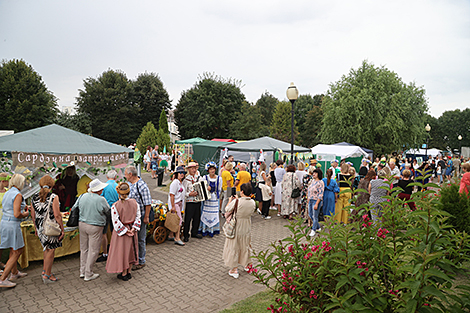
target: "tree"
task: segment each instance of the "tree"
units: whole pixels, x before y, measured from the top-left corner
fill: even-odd
[[[269,126],[272,122],[274,112],[279,100],[268,92],[269,91],[265,91],[257,101],[255,106],[259,109],[261,116],[261,123],[262,123]]]
[[[163,151],[166,146],[166,150],[168,153],[170,146],[171,140],[168,132],[164,132],[164,130],[160,129],[157,132],[157,143],[159,147],[159,152],[163,152]]]
[[[287,142],[291,142],[291,103],[288,101],[280,101],[277,105],[274,112],[271,127],[271,135],[275,138]],[[294,120],[294,143],[298,143],[296,142],[298,135],[298,128]]]
[[[164,87],[163,83],[158,75],[154,73],[142,73],[144,74],[139,74],[135,81],[131,81],[132,89],[132,102],[139,108],[139,116],[136,120],[140,123],[138,126],[140,130],[150,120],[155,126],[159,121],[162,111],[167,111],[171,108],[171,104],[168,93]]]
[[[165,110],[162,110],[160,115],[159,122],[159,129],[162,129],[164,133],[169,133],[167,117]]]
[[[226,79],[212,74],[204,73],[198,80],[193,87],[187,90],[183,91],[175,111],[175,118],[181,138],[199,137],[209,139],[216,137],[221,138],[227,138],[231,136],[229,132],[229,127],[238,112],[240,112],[245,97],[241,90],[241,82],[233,79]]]
[[[77,97],[77,113],[85,115],[90,122],[93,136],[112,142],[127,145],[134,143],[140,132],[139,122],[136,116],[139,117],[139,109],[132,101],[132,87],[125,73],[119,71],[109,70],[104,72],[96,79],[90,77],[84,80],[84,89],[79,91],[79,97]]]
[[[70,114],[67,112],[59,112],[56,119],[55,123],[73,130],[81,132],[85,134],[91,134],[91,126],[90,122],[83,113]]]
[[[432,138],[437,141],[436,143],[438,148],[445,150],[452,150],[452,153],[461,146],[470,146],[470,139],[468,134],[470,134],[470,110],[468,108],[462,111],[458,109],[454,110],[446,111],[437,119],[437,125],[434,126],[430,124],[431,128]],[[463,136],[461,142],[457,139],[459,135]]]
[[[323,101],[322,108],[324,116],[321,137],[322,142],[331,144],[340,141],[346,141],[361,146],[373,149],[376,154],[387,153],[421,145],[425,141],[424,116],[428,109],[424,87],[418,87],[413,83],[405,84],[397,74],[383,67],[376,67],[364,60],[359,69],[351,69],[348,75],[344,75],[339,81],[332,83]]]
[[[152,122],[149,121],[143,128],[141,133],[136,142],[137,147],[143,156],[146,152],[148,146],[153,147],[158,144],[158,132],[154,126]]]
[[[22,60],[13,59],[9,61],[3,60],[0,64],[0,119],[2,122],[2,129],[18,132],[51,124],[56,118],[58,111],[55,96],[47,88],[41,77],[32,67]]]
[[[314,121],[308,121],[307,117],[309,112],[316,107],[317,108],[320,108],[323,95],[316,95],[312,97],[309,93],[306,95],[300,95],[294,104],[294,114],[295,120],[298,126],[299,134],[299,143],[303,146],[310,146],[314,139],[318,134],[318,126],[317,128],[316,124],[321,125],[321,120],[314,119]],[[316,134],[312,134],[312,130],[311,127],[315,127],[317,130]],[[316,110],[314,112],[321,112],[321,108],[320,111]],[[315,117],[313,114],[311,117]]]
[[[322,125],[323,113],[321,107],[315,105],[307,114],[307,115],[304,127],[304,131],[299,136],[301,145],[305,147],[312,147],[320,143],[320,133]]]
[[[230,124],[229,131],[231,138],[242,140],[249,140],[265,136],[269,136],[270,133],[269,128],[269,124],[265,123],[263,118],[261,112],[260,108],[256,105],[254,106],[244,100],[241,111],[237,114],[232,123]]]

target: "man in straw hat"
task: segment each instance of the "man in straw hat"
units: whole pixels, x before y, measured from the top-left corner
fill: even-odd
[[[139,270],[145,266],[146,246],[147,225],[149,222],[149,218],[151,207],[152,200],[149,189],[147,185],[137,174],[137,169],[133,166],[128,166],[125,170],[125,177],[130,184],[130,191],[129,198],[135,199],[139,205],[141,213],[141,227],[138,233],[139,259],[139,264],[134,266],[132,269],[135,270]]]
[[[191,232],[191,237],[201,239],[203,235],[198,234],[198,230],[200,222],[201,210],[201,202],[197,202],[195,198],[198,194],[194,189],[193,184],[200,181],[201,178],[198,171],[198,163],[194,162],[189,162],[185,169],[189,172],[183,182],[184,187],[186,191],[186,206],[184,210],[184,218],[183,239],[184,243],[189,241],[189,235]]]
[[[93,272],[92,268],[97,258],[100,249],[103,229],[109,216],[110,208],[105,198],[101,196],[103,190],[107,185],[98,179],[94,179],[89,184],[88,193],[83,194],[78,201],[76,201],[72,209],[73,210],[77,205],[79,208],[79,220],[80,248],[81,252],[80,257],[80,278],[84,278],[85,281],[93,280],[99,277],[99,274]]]

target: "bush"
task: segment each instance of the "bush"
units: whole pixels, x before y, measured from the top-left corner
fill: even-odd
[[[449,224],[455,227],[455,229],[461,232],[465,231],[466,233],[470,233],[470,199],[468,195],[459,193],[459,183],[455,184],[450,184],[442,188],[440,193],[440,197],[439,208],[451,214],[448,220]]]
[[[143,157],[147,151],[147,147],[149,146],[153,148],[158,142],[158,132],[155,128],[152,122],[148,122],[143,128],[141,133],[136,142],[136,145]]]
[[[391,191],[387,204],[383,210],[383,222],[376,225],[368,218],[369,205],[362,205],[360,215],[362,219],[347,225],[336,224],[331,218],[322,223],[329,229],[313,239],[307,236],[309,231],[300,220],[287,226],[292,231],[292,236],[274,243],[271,249],[259,252],[254,258],[260,263],[249,271],[256,277],[256,282],[265,285],[278,294],[276,303],[267,308],[273,312],[453,312],[470,312],[470,288],[466,286],[455,286],[456,275],[465,275],[460,262],[468,259],[467,253],[460,253],[457,260],[456,255],[469,247],[469,236],[456,232],[445,222],[451,214],[437,208],[439,200],[431,190],[415,193],[412,198],[417,207],[417,211],[410,211],[407,205],[397,197],[400,188],[396,188]]]

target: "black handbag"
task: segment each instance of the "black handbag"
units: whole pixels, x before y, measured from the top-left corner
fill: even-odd
[[[300,188],[294,188],[293,189],[291,194],[291,198],[295,198],[293,199],[300,197],[301,193],[301,192]],[[293,173],[292,178],[292,186],[294,187],[294,177],[295,173]]]
[[[77,227],[79,224],[79,201],[81,197],[81,195],[77,200],[76,205],[71,211],[69,218],[66,225],[68,227]]]

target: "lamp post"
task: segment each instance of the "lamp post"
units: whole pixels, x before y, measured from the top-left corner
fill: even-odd
[[[459,144],[459,159],[461,155],[461,144],[462,136],[460,135],[458,136]]]
[[[428,123],[425,127],[425,129],[427,133],[426,149],[426,161],[428,161],[427,151],[428,149],[429,138],[429,134],[431,130],[431,127]]]
[[[291,112],[291,164],[294,164],[294,103],[298,98],[298,94],[299,94],[298,90],[292,81],[286,92],[287,97],[291,103],[292,107]]]

